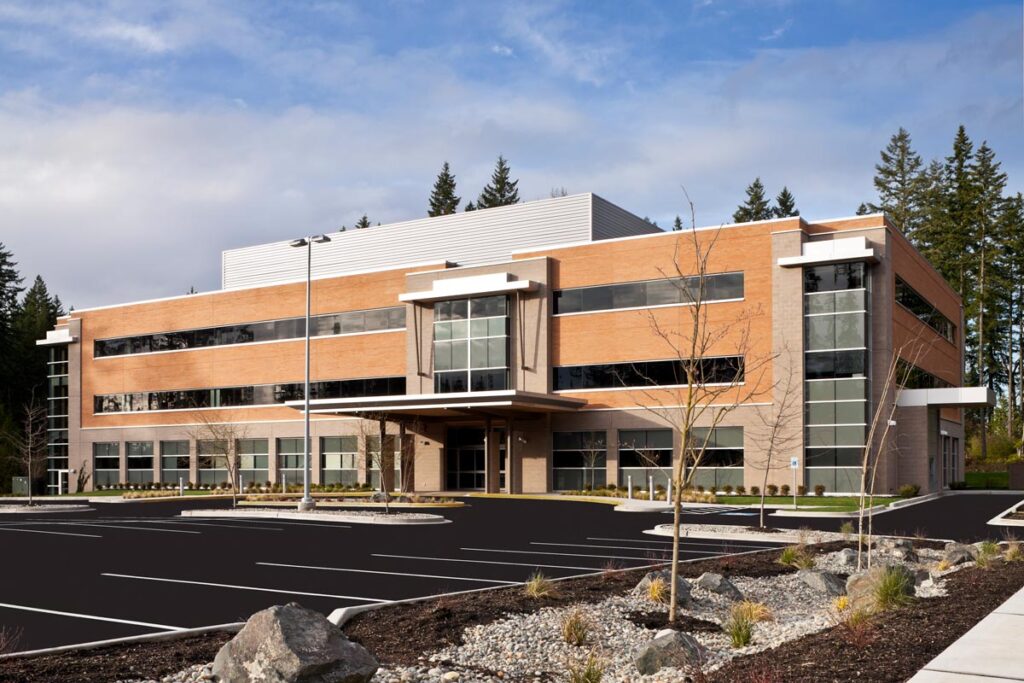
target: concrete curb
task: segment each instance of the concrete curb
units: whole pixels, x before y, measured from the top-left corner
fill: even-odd
[[[168,641],[205,633],[221,631],[236,633],[244,626],[245,622],[236,622],[232,623],[170,631],[97,641],[5,654],[0,655],[0,660],[21,657],[28,657],[74,651],[94,649],[114,645],[151,642]]]
[[[428,515],[416,518],[392,516],[381,516],[347,515],[343,513],[320,514],[316,513],[292,511],[260,510],[238,509],[234,510],[185,510],[180,512],[178,516],[187,517],[260,518],[311,521],[334,523],[377,525],[410,525],[443,524],[451,523],[452,521],[438,515]]]
[[[2,509],[7,505],[0,504],[0,515],[9,515],[28,514],[26,515],[57,513],[94,511],[96,508],[89,507],[88,504],[74,505],[69,504],[65,505],[51,506],[47,509],[20,509],[16,511],[10,511]]]
[[[987,525],[1015,527],[1024,527],[1024,520],[1018,520],[1006,519],[1005,517],[1010,514],[1018,511],[1024,507],[1024,499],[1009,508],[1001,512],[987,522]]]
[[[680,538],[681,542],[690,539],[749,541],[753,542],[760,541],[779,543],[798,543],[802,535],[796,532],[790,533],[785,532],[773,533],[754,532],[750,533],[737,533],[702,531],[684,533]],[[654,536],[672,538],[672,524],[657,525],[654,529],[646,530],[642,533]],[[813,532],[809,533],[836,533],[834,532]]]

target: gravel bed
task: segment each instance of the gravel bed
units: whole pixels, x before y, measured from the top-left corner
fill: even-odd
[[[114,683],[204,683],[215,680],[212,670],[212,664],[199,664],[170,675],[165,676],[159,679],[144,679],[122,680],[117,681]]]
[[[10,504],[0,503],[0,514],[7,513],[41,513],[64,512],[79,512],[92,510],[93,509],[86,505],[64,504],[36,504],[31,506],[18,504]]]

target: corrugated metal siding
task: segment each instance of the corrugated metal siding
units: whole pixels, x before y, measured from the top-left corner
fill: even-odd
[[[330,234],[332,242],[313,246],[313,277],[319,277],[445,260],[462,265],[470,265],[510,259],[513,252],[552,245],[646,233],[656,229],[629,213],[589,193],[441,217],[422,219]],[[224,251],[222,255],[222,284],[225,289],[301,279],[305,277],[305,250],[290,248],[287,241]],[[601,208],[600,229],[591,227],[592,208]],[[598,223],[597,213],[593,211],[595,227]]]
[[[593,201],[592,240],[600,240],[662,232],[659,228],[648,223],[641,218],[611,203],[596,195],[592,195]]]

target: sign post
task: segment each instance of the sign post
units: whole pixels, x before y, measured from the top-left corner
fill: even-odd
[[[790,458],[790,465],[793,475],[793,484],[792,489],[794,510],[797,510],[797,493],[798,489],[797,482],[797,471],[799,467],[799,459],[796,455]]]

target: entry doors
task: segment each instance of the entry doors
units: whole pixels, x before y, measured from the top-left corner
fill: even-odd
[[[452,428],[448,430],[446,442],[446,488],[450,490],[486,490],[486,456],[484,440],[484,429],[476,428]],[[500,487],[505,487],[505,456],[504,433],[498,429],[491,432],[492,438],[497,439],[499,446]]]

